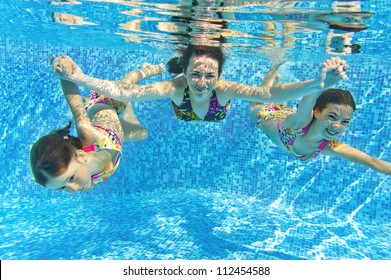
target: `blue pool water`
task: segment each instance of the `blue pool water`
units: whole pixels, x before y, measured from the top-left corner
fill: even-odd
[[[194,125],[177,120],[174,116],[169,100],[134,103],[135,112],[150,132],[146,141],[125,143],[121,165],[113,177],[90,192],[72,195],[46,190],[34,182],[29,165],[29,149],[40,136],[67,123],[72,117],[60,90],[58,78],[50,72],[47,61],[51,54],[69,54],[88,74],[107,79],[118,79],[128,71],[141,66],[143,62],[156,63],[165,62],[175,54],[163,31],[157,38],[156,16],[166,17],[157,9],[168,10],[151,4],[165,1],[145,1],[138,4],[119,4],[114,1],[83,1],[78,5],[51,5],[43,1],[2,1],[0,25],[0,94],[2,99],[0,143],[1,147],[0,216],[0,259],[19,259],[107,259],[120,260],[201,259],[281,260],[298,259],[360,259],[391,260],[391,178],[367,168],[338,158],[321,157],[308,164],[299,163],[269,142],[266,136],[250,122],[247,111],[250,102],[233,100],[229,116],[223,122]],[[349,79],[339,84],[354,94],[358,107],[353,121],[341,140],[376,157],[391,162],[391,102],[390,2],[382,1],[361,1],[361,9],[375,13],[366,23],[371,27],[354,34],[354,41],[362,46],[361,53],[342,55],[350,65]],[[275,46],[271,49],[259,38],[262,32],[253,28],[254,22],[244,20],[252,14],[242,12],[243,19],[231,22],[231,28],[259,37],[255,38],[240,36],[228,39],[235,46],[229,54],[222,78],[258,86],[273,60],[287,59],[280,72],[284,82],[314,78],[323,60],[331,56],[325,52],[324,40],[328,31],[300,32],[301,28],[288,35],[296,38],[287,49],[283,47],[283,34],[277,32]],[[128,20],[122,11],[144,9],[143,17],[156,17],[143,23],[144,31],[127,33],[148,39],[139,43],[126,41],[118,24]],[[50,12],[65,12],[80,15],[97,25],[75,26],[62,25],[51,21]],[[330,10],[331,1],[305,1],[296,3],[296,8]],[[162,77],[151,77],[146,83],[170,78],[166,71]],[[261,8],[255,6],[240,9],[255,11]],[[275,24],[279,32],[282,23]]]

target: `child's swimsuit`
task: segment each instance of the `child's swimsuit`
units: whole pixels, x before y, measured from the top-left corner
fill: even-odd
[[[100,103],[106,104],[116,110],[119,115],[122,111],[123,112],[126,107],[126,103],[110,98],[107,97],[96,92],[91,92],[90,96],[85,98],[84,99],[85,105],[85,109],[88,111],[91,106],[95,104]]]
[[[178,107],[173,101],[172,103],[176,116],[180,119],[186,121],[202,120],[207,121],[211,121],[215,122],[223,120],[226,116],[229,110],[230,106],[230,102],[229,100],[225,106],[220,105],[217,99],[215,90],[212,91],[212,96],[210,100],[210,106],[207,113],[203,119],[198,117],[193,110],[191,103],[189,92],[189,87],[186,87],[183,100]]]
[[[104,132],[102,137],[95,143],[82,149],[86,152],[98,151],[103,149],[110,150],[114,150],[119,152],[117,156],[113,161],[115,162],[113,169],[96,174],[91,176],[92,184],[100,184],[106,180],[115,172],[118,167],[120,162],[120,158],[122,151],[122,143],[120,138],[113,130],[97,125],[93,126],[97,128]],[[95,104],[100,103],[106,104],[113,108],[119,114],[125,109],[126,105],[124,102],[115,100],[104,96],[96,92],[92,92],[88,98],[85,98],[85,107],[87,111],[91,106]]]
[[[309,155],[299,155],[294,152],[293,147],[297,136],[305,134],[308,130],[310,125],[306,126],[305,128],[297,129],[285,128],[281,126],[281,121],[294,111],[293,109],[284,105],[274,104],[267,104],[261,108],[257,115],[257,122],[258,126],[263,130],[263,126],[265,121],[272,119],[277,119],[278,132],[280,140],[289,152],[298,159],[302,161],[309,160],[318,156],[322,152],[323,152],[327,145],[330,140],[324,140],[319,146],[313,154]]]

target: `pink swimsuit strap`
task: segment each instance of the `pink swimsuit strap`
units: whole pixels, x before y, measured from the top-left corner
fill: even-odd
[[[319,145],[318,149],[319,151],[323,151],[325,149],[329,142],[329,140],[325,140],[327,139],[323,140],[323,142]]]
[[[326,138],[319,146],[317,149],[320,151],[323,151],[326,147],[329,141],[330,140],[326,140]],[[310,125],[308,125],[302,129],[302,133],[304,134],[307,133],[308,129],[309,129]]]
[[[91,144],[93,145],[90,145],[82,149],[84,152],[93,152],[98,150],[98,146],[95,144]]]
[[[308,130],[310,125],[307,126],[301,129],[289,129],[289,133],[282,133],[281,123],[281,119],[277,122],[278,132],[281,141],[288,151],[293,155],[300,160],[304,161],[318,156],[327,146],[329,142],[329,140],[323,140],[322,142],[315,151],[312,155],[298,155],[293,152],[293,146],[297,136],[300,135],[305,134]]]
[[[113,169],[96,174],[92,175],[91,178],[93,184],[97,184],[101,183],[107,179],[115,172],[119,165],[120,161],[120,157],[122,150],[122,146],[121,139],[116,135],[114,131],[110,130],[96,124],[95,127],[103,130],[107,133],[101,137],[96,143],[83,148],[83,151],[88,152],[95,152],[101,150],[113,150],[118,152],[118,153],[115,159],[113,159],[115,165],[114,165]]]

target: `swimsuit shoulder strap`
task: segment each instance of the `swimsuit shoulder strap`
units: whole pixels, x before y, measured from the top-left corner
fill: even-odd
[[[320,145],[318,148],[319,151],[323,151],[327,146],[329,142],[330,141],[325,139]]]

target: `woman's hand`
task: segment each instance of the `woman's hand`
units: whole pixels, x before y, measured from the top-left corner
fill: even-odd
[[[50,59],[50,64],[53,72],[62,79],[77,83],[84,74],[80,68],[69,56],[63,56],[65,55],[57,57],[53,56]]]
[[[320,87],[324,90],[328,89],[329,88],[338,82],[344,79],[347,79],[348,76],[347,76],[346,72],[349,67],[346,62],[345,60],[340,59],[340,57],[331,57],[331,58],[325,61],[322,66],[322,70],[318,78],[320,82]]]

